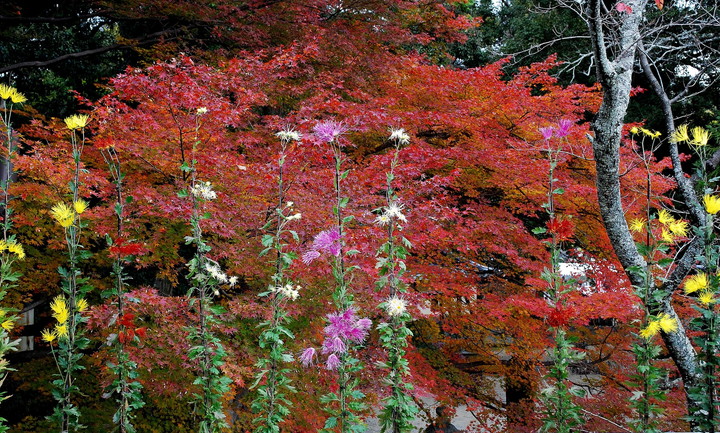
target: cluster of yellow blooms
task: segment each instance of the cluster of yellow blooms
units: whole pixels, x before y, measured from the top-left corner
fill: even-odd
[[[19,92],[13,87],[4,84],[0,84],[0,98],[5,100],[9,100],[15,104],[23,103],[27,101],[27,98],[23,94]]]
[[[87,124],[89,119],[89,115],[83,115],[75,114],[64,119],[66,125],[68,129],[73,130],[80,129],[84,128]]]
[[[699,273],[690,277],[685,281],[684,290],[686,294],[691,294],[699,291],[698,299],[701,303],[707,306],[715,302],[714,293],[710,285],[710,281],[708,277],[705,273]]]
[[[61,202],[51,208],[51,215],[63,228],[67,228],[74,224],[76,216],[83,213],[88,208],[88,204],[84,199],[79,199],[73,203],[72,208],[66,204]]]
[[[665,313],[660,313],[656,318],[650,320],[645,328],[641,330],[639,334],[642,338],[649,339],[656,335],[661,330],[666,333],[675,332],[678,328],[678,323],[676,319],[671,317]]]
[[[67,338],[68,334],[68,322],[71,313],[64,297],[61,295],[55,298],[50,305],[52,312],[52,316],[57,322],[53,330],[44,330],[41,334],[42,339],[51,344],[56,338]],[[76,301],[76,310],[79,312],[83,312],[88,308],[88,304],[86,300],[81,298]]]
[[[678,238],[687,236],[689,228],[688,222],[675,219],[665,208],[658,211],[657,217],[658,221],[662,224],[661,239],[666,242],[673,242]],[[629,227],[631,231],[640,233],[646,228],[647,220],[640,218],[631,221]]]
[[[630,131],[633,134],[637,134],[640,132],[646,136],[652,139],[658,138],[662,134],[658,131],[651,131],[645,128],[632,127]]]
[[[11,253],[16,255],[21,260],[25,258],[26,256],[24,249],[22,245],[18,243],[13,239],[7,241],[0,239],[0,253],[7,251]]]
[[[4,330],[9,331],[13,329],[15,325],[15,323],[12,318],[7,318],[6,316],[7,312],[5,310],[1,309],[0,310],[0,321],[2,322],[0,325]]]
[[[694,127],[691,131],[692,137],[691,139],[687,124],[684,124],[680,126],[671,134],[670,139],[673,143],[687,143],[697,147],[701,147],[706,146],[709,140],[709,132],[705,129],[701,127]]]

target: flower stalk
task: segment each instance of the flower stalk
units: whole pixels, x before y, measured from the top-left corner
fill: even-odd
[[[287,244],[286,237],[291,236],[297,243],[299,239],[297,233],[286,226],[293,221],[301,219],[301,214],[293,211],[293,203],[286,201],[285,169],[289,148],[292,143],[301,139],[300,134],[288,128],[275,134],[280,140],[280,154],[278,159],[277,200],[274,215],[262,229],[270,232],[262,237],[263,250],[261,256],[274,252],[274,272],[267,290],[258,295],[269,300],[270,318],[259,325],[263,328],[259,338],[259,347],[267,352],[265,357],[257,361],[258,372],[253,387],[257,387],[258,394],[252,405],[253,411],[260,414],[254,421],[258,424],[255,433],[268,433],[279,432],[281,424],[289,413],[290,402],[287,398],[287,392],[296,392],[288,376],[291,370],[283,366],[294,357],[284,349],[286,345],[285,338],[294,339],[294,335],[286,325],[291,321],[283,305],[298,298],[300,287],[294,284],[288,276],[287,271],[297,257],[296,253],[286,251]]]
[[[413,319],[407,308],[407,300],[402,296],[408,290],[402,278],[405,272],[405,261],[411,244],[405,237],[398,234],[406,220],[399,198],[393,185],[401,147],[409,143],[409,137],[403,129],[391,130],[390,140],[394,143],[395,148],[389,171],[386,175],[385,205],[379,209],[375,222],[384,228],[387,240],[378,250],[376,267],[380,277],[376,284],[379,290],[388,292],[388,298],[379,306],[387,315],[387,321],[377,325],[380,341],[387,354],[387,361],[380,363],[381,367],[388,370],[384,382],[389,388],[389,395],[383,399],[383,409],[380,415],[382,432],[403,433],[411,431],[414,427],[413,422],[418,411],[410,392],[414,387],[403,379],[410,374],[409,362],[405,357],[408,340],[412,335],[412,331],[407,327],[407,323]]]

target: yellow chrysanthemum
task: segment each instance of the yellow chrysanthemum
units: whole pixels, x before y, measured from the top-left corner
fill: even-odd
[[[688,128],[687,124],[683,124],[676,128],[670,136],[670,140],[674,143],[678,143],[687,142],[689,139]]]
[[[665,228],[663,228],[661,234],[661,239],[666,242],[670,243],[675,241],[675,239],[673,235],[670,231]]]
[[[9,331],[13,329],[15,325],[15,322],[11,320],[5,320],[0,326],[7,331]]]
[[[74,209],[77,214],[81,214],[87,209],[88,205],[88,204],[85,200],[81,199],[77,200],[73,204]]]
[[[12,103],[17,104],[23,103],[27,101],[27,99],[24,94],[21,93],[17,91],[14,92],[14,93],[10,95],[10,100],[11,98]]]
[[[629,227],[631,231],[639,233],[643,231],[646,227],[646,220],[641,218],[637,219],[633,219],[630,224],[630,227]]]
[[[703,200],[706,212],[713,215],[717,214],[720,210],[720,197],[713,195],[704,195]]]
[[[51,213],[53,217],[61,226],[65,228],[69,227],[73,224],[75,215],[73,211],[69,206],[64,203],[59,203],[51,208]]]
[[[21,260],[25,258],[26,256],[23,246],[21,244],[14,242],[16,241],[12,241],[7,243],[6,247],[9,252],[14,254]]]
[[[52,343],[58,336],[55,331],[52,331],[48,329],[46,329],[42,331],[41,336],[42,340],[49,343]]]
[[[64,119],[67,128],[71,130],[80,129],[84,128],[87,124],[89,119],[89,115],[83,115],[75,114]]]
[[[658,212],[657,216],[660,223],[667,226],[668,225],[675,221],[675,220],[666,209],[660,209]]]
[[[656,335],[660,331],[661,327],[659,321],[650,321],[646,327],[640,331],[639,335],[645,339],[649,339]]]
[[[58,338],[66,338],[68,335],[68,331],[67,324],[59,324],[55,326],[54,332]]]
[[[630,130],[631,133],[633,134],[637,134],[639,131],[640,130],[636,127],[632,127]]]
[[[684,286],[684,290],[686,294],[690,294],[696,292],[700,290],[706,290],[709,285],[708,276],[704,273],[699,273],[692,276],[686,280]]]
[[[678,324],[676,319],[672,317],[665,313],[660,313],[657,318],[657,322],[661,330],[666,333],[670,333],[676,331],[678,328]]]
[[[714,295],[713,291],[708,290],[704,290],[698,297],[698,299],[703,305],[707,306],[714,302],[715,302]]]
[[[668,227],[669,231],[674,235],[680,237],[684,237],[687,235],[689,228],[688,222],[680,220],[676,220],[669,224]]]
[[[693,137],[690,143],[695,146],[701,147],[706,146],[709,140],[709,132],[705,129],[701,127],[696,127],[692,129],[692,135]]]
[[[6,311],[4,309],[0,309],[0,319],[1,319],[6,316]]]
[[[76,307],[79,312],[81,312],[85,311],[88,307],[88,302],[84,299],[79,299],[76,304]]]
[[[69,318],[69,311],[65,299],[61,296],[57,296],[53,301],[50,306],[52,311],[52,316],[57,320],[59,324],[64,324]]]
[[[0,98],[5,99],[10,99],[13,94],[17,92],[17,90],[13,87],[9,86],[5,84],[0,84]]]

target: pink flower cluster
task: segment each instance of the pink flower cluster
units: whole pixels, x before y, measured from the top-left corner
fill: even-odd
[[[563,119],[558,122],[557,128],[553,127],[548,127],[540,128],[539,130],[545,140],[549,140],[554,134],[557,138],[561,138],[569,135],[570,128],[573,124],[572,120]]]
[[[323,355],[328,355],[326,362],[326,368],[330,370],[336,369],[340,363],[340,355],[346,353],[348,348],[348,342],[357,343],[362,343],[365,339],[372,324],[371,320],[366,318],[358,318],[355,308],[350,308],[343,312],[330,314],[327,317],[329,323],[324,329],[325,339],[323,343],[321,351]],[[309,348],[304,350],[300,357],[301,364],[308,366],[312,364],[317,351],[313,348]]]
[[[302,259],[305,264],[308,264],[320,256],[322,252],[328,253],[336,257],[340,255],[342,243],[339,230],[337,227],[332,229],[326,230],[319,233],[314,237],[312,248],[303,254]]]
[[[341,135],[345,133],[349,129],[341,122],[331,121],[319,122],[321,123],[316,124],[313,130],[315,137],[320,141],[324,143],[330,143],[334,141]]]

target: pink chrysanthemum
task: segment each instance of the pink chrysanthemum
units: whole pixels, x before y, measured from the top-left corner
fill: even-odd
[[[321,123],[316,124],[313,130],[315,137],[320,141],[326,143],[330,143],[334,141],[341,135],[347,132],[347,127],[341,122],[331,121],[319,122]]]
[[[312,248],[303,254],[303,263],[308,264],[319,257],[323,252],[328,253],[336,257],[340,255],[342,245],[340,232],[337,227],[332,229],[323,231],[317,234],[314,239]]]
[[[567,136],[573,123],[571,120],[565,119],[563,119],[558,122],[558,128],[556,132],[556,136],[560,138]]]
[[[543,127],[545,128],[540,128],[539,130],[542,135],[544,139],[548,140],[552,137],[554,132],[554,128],[550,127]]]
[[[306,349],[301,353],[300,358],[301,363],[306,367],[307,367],[313,364],[315,355],[316,355],[316,349],[311,347]]]
[[[326,368],[329,370],[335,370],[340,364],[340,360],[338,356],[334,354],[331,354],[327,359],[326,364]]]

